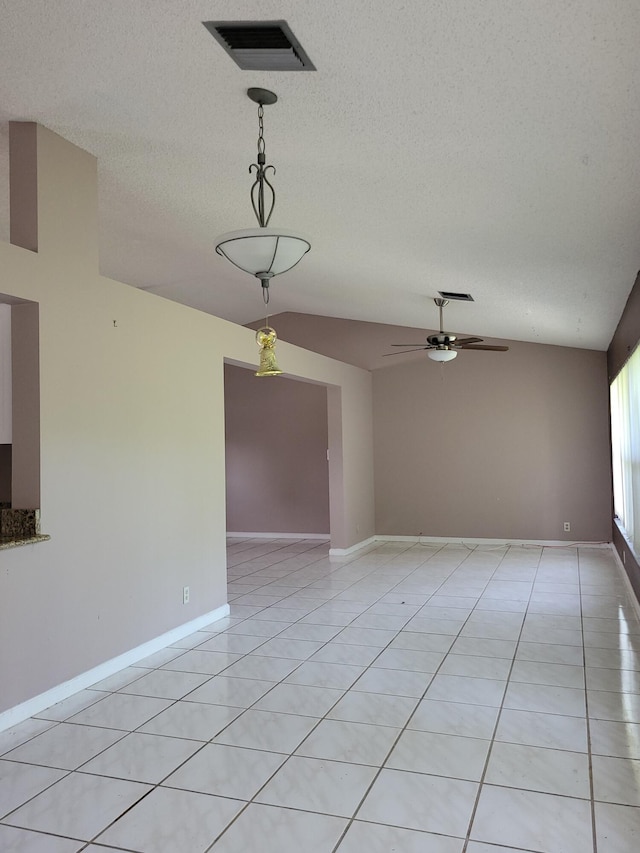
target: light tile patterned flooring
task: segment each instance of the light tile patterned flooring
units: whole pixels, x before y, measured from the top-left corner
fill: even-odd
[[[70,853],[113,849],[149,853],[484,853],[636,853],[640,848],[640,625],[609,551],[594,548],[478,547],[386,543],[348,559],[328,559],[328,543],[307,540],[232,540],[229,545],[231,615],[0,735],[0,849],[5,853]]]

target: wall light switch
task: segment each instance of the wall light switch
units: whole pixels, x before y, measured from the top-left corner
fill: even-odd
[[[188,586],[184,586],[183,589],[183,604],[188,604],[190,599],[190,590]]]

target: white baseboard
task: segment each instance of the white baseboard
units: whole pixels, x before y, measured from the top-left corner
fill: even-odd
[[[0,732],[25,720],[37,713],[102,680],[179,640],[207,625],[229,615],[230,609],[229,604],[225,604],[208,613],[196,618],[91,669],[12,708],[0,713]]]
[[[334,548],[330,548],[329,552],[329,556],[347,556],[355,552],[373,545],[380,540],[380,537],[372,536],[367,539],[353,545],[346,549]]]
[[[637,617],[640,621],[640,602],[639,602],[624,565],[613,543],[611,543],[611,549],[613,553],[615,562],[627,590],[630,601]]]
[[[330,534],[312,533],[278,533],[256,532],[227,532],[227,538],[268,539],[303,539],[326,540],[330,540]]]
[[[544,547],[591,547],[607,549],[612,545],[608,542],[604,542],[552,540],[482,538],[464,537],[407,536],[378,535],[373,538],[378,542],[393,541],[413,543],[479,545],[528,545]]]

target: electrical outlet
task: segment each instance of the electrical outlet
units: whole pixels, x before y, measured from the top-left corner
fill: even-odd
[[[564,528],[564,532],[570,532],[571,528],[570,522],[566,521],[565,521],[563,526]]]
[[[188,604],[190,599],[190,590],[188,586],[184,586],[183,589],[183,604]]]

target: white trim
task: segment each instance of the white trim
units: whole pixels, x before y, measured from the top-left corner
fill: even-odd
[[[347,556],[357,551],[375,544],[376,542],[381,541],[379,537],[373,536],[346,549],[334,548],[329,548],[329,556]]]
[[[612,543],[599,541],[591,542],[585,541],[517,539],[502,539],[463,537],[408,536],[399,536],[385,535],[374,537],[376,541],[401,541],[417,543],[452,544],[493,545],[526,545],[554,547],[591,547],[608,549]]]
[[[326,540],[330,540],[330,534],[312,533],[283,533],[261,532],[227,532],[227,538],[268,539],[303,539]]]
[[[624,541],[633,558],[638,565],[640,565],[640,558],[634,549],[633,544],[629,538],[623,524],[617,516],[614,516],[613,522],[616,527],[619,534]],[[615,544],[612,542],[614,549],[615,551]]]
[[[225,604],[212,611],[194,619],[95,667],[12,708],[0,713],[0,732],[21,722],[39,712],[104,679],[198,630],[208,624],[228,616],[230,611],[229,604]]]
[[[638,619],[640,620],[640,602],[639,602],[624,565],[613,543],[611,543],[611,549],[614,556],[614,560],[622,577],[623,583],[625,584],[630,601]]]

